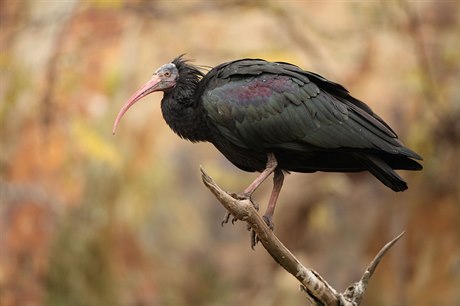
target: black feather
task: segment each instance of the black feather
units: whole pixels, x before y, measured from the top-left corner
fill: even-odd
[[[265,167],[268,152],[274,153],[282,170],[302,172],[329,171],[351,172],[368,171],[387,186],[396,191],[402,191],[408,186],[393,169],[421,170],[421,165],[414,160],[421,160],[420,156],[402,144],[393,130],[364,103],[351,96],[344,87],[312,72],[305,71],[294,65],[281,62],[269,62],[259,59],[243,59],[222,64],[210,70],[206,75],[196,66],[180,56],[173,60],[179,72],[179,77],[176,87],[164,95],[162,108],[165,119],[177,134],[192,141],[210,141],[235,165],[245,171],[262,171]]]

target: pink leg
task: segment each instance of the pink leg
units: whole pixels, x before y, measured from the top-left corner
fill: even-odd
[[[274,171],[273,186],[273,187],[270,199],[267,208],[263,217],[268,226],[273,230],[274,226],[273,222],[272,220],[275,209],[276,203],[282,187],[284,179],[284,175],[281,169],[277,169]]]
[[[244,195],[249,196],[253,195],[252,194],[265,180],[276,168],[278,163],[273,153],[268,153],[267,156],[267,160],[266,169],[248,186],[244,191]]]
[[[274,172],[278,164],[275,155],[272,153],[267,153],[267,162],[265,170],[246,188],[242,194],[243,198],[249,198],[250,200],[252,194],[265,180],[272,172]],[[222,226],[229,221],[231,215],[228,211],[221,223]],[[235,198],[242,199],[240,195],[236,194],[232,194]],[[258,205],[251,200],[252,203],[258,211]],[[232,221],[233,224],[236,220],[234,217]],[[276,203],[276,198],[275,201]]]

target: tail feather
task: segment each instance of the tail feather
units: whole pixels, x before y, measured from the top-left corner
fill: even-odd
[[[370,173],[374,175],[378,180],[388,187],[397,192],[403,191],[408,188],[407,184],[388,164],[378,157],[372,155],[368,155],[362,156],[362,155],[358,158],[364,165]]]

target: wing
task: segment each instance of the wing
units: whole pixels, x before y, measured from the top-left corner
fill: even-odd
[[[322,77],[302,70],[296,66],[285,63],[272,63],[261,60],[242,60],[221,65],[210,71],[203,80],[207,88],[201,92],[203,105],[208,115],[222,135],[237,146],[254,150],[267,150],[275,148],[291,150],[347,148],[360,149],[377,149],[393,154],[400,154],[414,158],[420,158],[417,154],[406,148],[400,143],[394,131],[365,104],[349,95],[345,88]]]

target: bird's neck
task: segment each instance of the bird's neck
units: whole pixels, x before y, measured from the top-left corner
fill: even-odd
[[[196,103],[194,96],[194,91],[190,88],[184,88],[176,87],[172,92],[165,92],[164,96],[161,102],[162,113],[165,120],[173,131],[182,138],[184,138],[193,142],[203,141],[207,141],[208,132],[208,128],[205,121],[203,111],[199,103]]]

